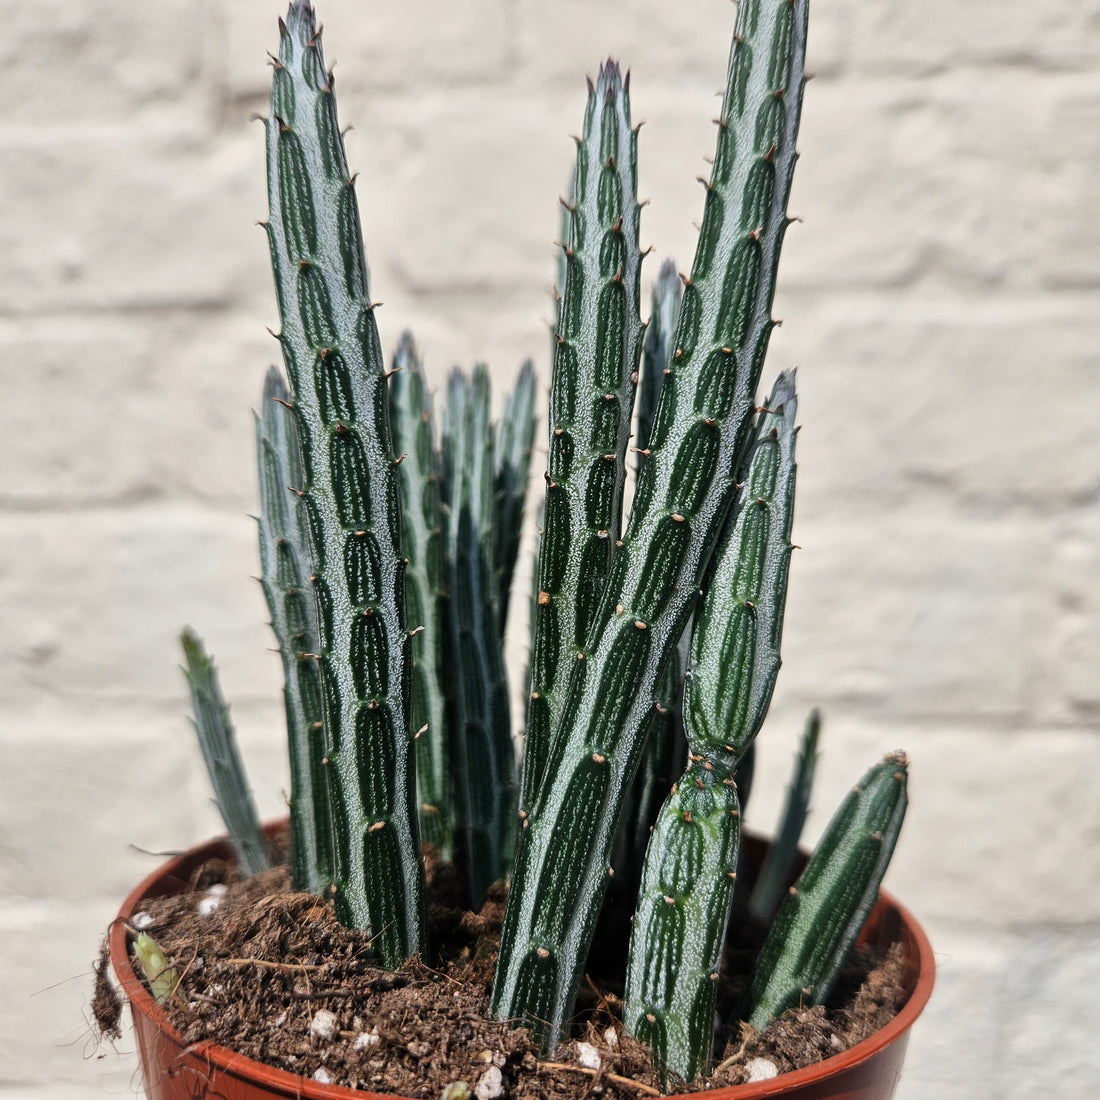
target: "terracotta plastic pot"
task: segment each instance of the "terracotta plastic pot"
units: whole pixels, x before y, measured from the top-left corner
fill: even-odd
[[[327,1085],[258,1063],[210,1042],[186,1045],[131,967],[125,927],[143,899],[173,894],[186,889],[194,870],[210,859],[230,860],[233,856],[225,838],[215,839],[176,857],[149,876],[125,900],[110,934],[110,955],[113,967],[130,1004],[148,1100],[268,1100],[287,1097],[296,1100],[370,1100],[380,1094]],[[692,1094],[696,1100],[753,1100],[766,1097],[786,1097],[797,1100],[890,1100],[900,1076],[910,1028],[926,1004],[934,982],[934,958],[926,935],[910,913],[884,892],[860,939],[884,947],[900,940],[906,951],[905,981],[911,991],[900,1013],[882,1030],[848,1050],[812,1066],[767,1081]],[[763,842],[748,837],[750,860],[764,850]],[[273,832],[284,827],[282,823],[268,827]]]

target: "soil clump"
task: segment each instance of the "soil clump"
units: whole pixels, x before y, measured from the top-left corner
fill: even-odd
[[[372,965],[369,936],[341,927],[330,906],[316,896],[293,892],[285,866],[245,880],[221,860],[204,864],[183,894],[144,901],[140,922],[167,954],[178,974],[177,991],[164,1008],[187,1044],[209,1039],[251,1058],[326,1083],[432,1100],[451,1082],[467,1082],[472,1100],[575,1100],[592,1095],[627,1100],[661,1095],[661,1082],[648,1049],[621,1032],[621,979],[591,971],[578,998],[571,1039],[548,1061],[541,1059],[530,1031],[486,1018],[503,909],[504,889],[493,890],[477,914],[459,907],[453,872],[429,860],[429,919],[433,958],[415,957],[394,973]],[[715,1073],[693,1086],[671,1085],[671,1092],[738,1084],[761,1072],[763,1059],[781,1073],[818,1062],[868,1037],[893,1017],[905,1000],[902,951],[896,946],[886,955],[862,948],[853,954],[829,1005],[788,1011],[762,1033],[735,1022],[718,1039]],[[756,945],[736,942],[727,949],[719,1007],[720,1019],[731,1020]],[[97,965],[94,1012],[104,1034],[118,1025],[117,993],[113,1001],[107,972]],[[589,961],[622,955],[629,925],[605,918],[601,934],[616,941],[609,950],[592,949]]]

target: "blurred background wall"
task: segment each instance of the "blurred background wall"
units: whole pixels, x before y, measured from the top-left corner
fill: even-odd
[[[883,751],[903,746],[912,756],[911,813],[887,883],[925,920],[939,954],[939,989],[915,1032],[901,1098],[1096,1097],[1100,1092],[1095,991],[1100,979],[1100,320],[1100,5],[1094,0],[930,0],[910,4],[813,0],[808,87],[788,237],[767,375],[800,366],[800,487],[783,672],[763,740],[751,822],[772,828],[798,731],[811,704],[825,708],[824,761],[811,825],[818,831],[847,786]],[[175,635],[190,622],[217,654],[263,812],[279,814],[285,782],[277,672],[256,573],[251,421],[277,322],[260,220],[266,213],[260,126],[279,4],[242,0],[41,0],[0,3],[0,372],[3,376],[0,451],[0,1098],[26,1100],[128,1095],[137,1087],[131,1040],[96,1047],[87,1023],[90,959],[121,898],[164,850],[183,848],[219,830],[186,718]],[[405,325],[417,332],[432,377],[483,356],[503,380],[530,354],[547,382],[556,214],[584,104],[584,79],[609,52],[631,66],[634,118],[645,119],[640,150],[648,281],[666,255],[689,268],[716,108],[735,13],[727,0],[319,0],[362,210],[383,338],[390,352]],[[510,633],[514,682],[525,663],[522,622]]]

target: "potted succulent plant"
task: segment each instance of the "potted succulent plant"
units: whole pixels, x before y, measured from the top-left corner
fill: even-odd
[[[906,811],[906,757],[890,753],[853,787],[794,885],[789,885],[816,752],[817,720],[809,726],[783,826],[750,895],[736,888],[746,862],[739,823],[754,747],[778,674],[795,486],[796,376],[783,372],[758,404],[804,84],[807,0],[746,0],[740,4],[695,264],[689,277],[663,270],[647,326],[642,320],[637,151],[627,81],[609,61],[590,90],[563,227],[524,749],[516,764],[501,639],[518,550],[535,425],[535,374],[525,365],[493,426],[487,371],[451,375],[438,444],[433,408],[414,344],[407,336],[388,367],[375,328],[355,196],[337,121],[333,89],[309,0],[292,0],[281,34],[266,128],[270,211],[267,229],[279,305],[285,373],[269,371],[257,424],[262,582],[283,663],[291,777],[288,861],[294,890],[314,896],[309,913],[352,929],[373,966],[395,971],[430,956],[423,845],[475,910],[507,880],[488,1015],[527,1029],[544,1062],[566,1039],[613,872],[617,901],[633,910],[613,1044],[644,1043],[661,1089],[631,1081],[643,1096],[711,1081],[723,950],[731,923],[771,922],[726,1029],[739,1019],[759,1031],[789,1008],[824,1002],[858,936],[901,945],[905,1005],[895,1020],[863,1043],[812,1068],[732,1089],[729,1096],[891,1095],[909,1027],[931,990],[931,954],[916,922],[878,890]],[[162,867],[130,896],[111,935],[112,963],[132,1004],[149,1096],[344,1096],[329,1076],[262,1067],[225,1046],[182,1038],[162,1006],[195,995],[201,964],[168,953],[137,919],[140,899],[176,893],[217,857],[252,875],[270,865],[272,830],[259,827],[212,662],[189,630],[182,638],[197,730],[229,836]],[[450,1097],[503,1095],[507,1083],[494,1062],[480,1079],[449,1084]],[[603,1089],[617,1078],[598,1054],[585,1083]],[[628,521],[623,516],[630,452],[638,460]]]

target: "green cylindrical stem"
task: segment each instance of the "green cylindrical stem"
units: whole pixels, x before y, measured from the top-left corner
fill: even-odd
[[[623,1011],[624,1029],[651,1046],[665,1088],[673,1081],[691,1082],[709,1067],[714,1026],[716,986],[735,879],[740,831],[740,809],[733,779],[712,768],[709,759],[693,759],[661,808],[648,847],[631,935]]]
[[[794,372],[780,374],[759,421],[758,431],[736,506],[715,555],[706,595],[695,623],[692,640],[692,665],[685,693],[684,720],[690,751],[724,757],[723,770],[730,774],[759,730],[769,707],[780,664],[780,645],[789,571],[796,473],[795,450],[797,403]]]
[[[623,812],[624,821],[615,847],[613,893],[633,903],[640,885],[646,849],[661,806],[668,792],[684,770],[687,751],[683,728],[681,707],[684,670],[679,652],[674,652],[660,680],[657,699],[647,735],[645,749]]]
[[[404,563],[398,478],[390,434],[385,371],[368,287],[357,205],[338,126],[331,74],[325,70],[312,10],[307,0],[293,0],[274,65],[271,116],[266,123],[270,214],[267,228],[282,325],[279,337],[290,382],[304,476],[298,504],[309,536],[319,628],[319,655],[336,844],[336,913],[345,924],[372,930],[372,945],[383,963],[393,966],[425,946],[423,879],[416,809],[413,736],[409,725],[410,645],[404,607]]]
[[[637,133],[631,126],[628,89],[613,61],[602,66],[595,87],[590,82],[583,136],[578,142],[568,239],[562,245],[566,263],[551,386],[546,504],[537,571],[539,588],[536,606],[521,802],[525,808],[533,801],[544,771],[569,684],[595,614],[620,532],[625,466],[643,332],[640,316],[640,252],[636,168]]]
[[[739,756],[760,727],[769,705],[779,663],[779,645],[788,571],[795,474],[794,454],[796,401],[792,376],[781,375],[762,415],[734,517],[719,544],[704,601],[696,617],[691,644],[692,666],[685,681],[684,716],[689,755],[688,768],[663,805],[648,847],[630,944],[623,1012],[624,1027],[653,1048],[666,1085],[671,1078],[690,1082],[709,1068],[715,1006],[715,988],[736,875],[740,812],[734,776]]]
[[[506,397],[502,414],[495,438],[494,464],[496,491],[494,506],[495,518],[494,559],[499,597],[499,623],[502,636],[506,624],[515,567],[521,542],[532,450],[537,419],[534,412],[536,391],[536,383],[533,365],[529,359],[522,366],[513,389]]]
[[[499,626],[499,610],[493,561],[494,511],[493,436],[490,419],[490,384],[486,368],[477,366],[470,381],[459,370],[451,374],[444,420],[443,454],[449,491],[447,527],[447,557],[450,570],[450,623],[455,705],[454,742],[458,766],[457,780],[471,902],[476,910],[489,886],[508,872],[515,809],[514,752],[511,736],[508,692]]]
[[[757,743],[754,739],[739,760],[735,774],[742,811],[746,813],[752,791],[754,778],[757,748]]]
[[[663,384],[648,458],[641,469],[631,517],[572,679],[547,763],[538,770],[547,777],[528,809],[509,894],[491,1006],[496,1017],[539,1020],[544,1047],[554,1044],[571,1009],[606,885],[609,854],[626,791],[633,778],[660,675],[686,624],[734,495],[737,474],[751,438],[756,389],[773,320],[770,309],[795,155],[794,148],[804,80],[806,0],[750,0],[738,7],[736,36],[697,254],[680,313],[672,371]]]
[[[407,332],[402,337],[395,359],[389,390],[390,414],[395,448],[403,457],[399,470],[404,548],[407,561],[405,583],[407,615],[412,639],[411,725],[416,739],[416,778],[422,840],[435,846],[446,863],[451,861],[459,822],[453,778],[447,683],[453,674],[445,609],[447,584],[446,541],[442,504],[440,458],[436,445],[431,398],[414,341]]]
[[[789,879],[797,856],[798,844],[807,817],[818,755],[817,748],[820,730],[820,712],[815,708],[810,715],[801,740],[779,828],[761,866],[748,903],[749,913],[756,922],[764,926],[771,922]]]
[[[791,1006],[822,1004],[877,898],[879,887],[895,847],[907,806],[907,760],[903,753],[893,753],[871,769],[849,793],[827,827],[809,863],[784,900],[757,959],[741,1016],[759,1030]]]
[[[624,809],[624,820],[613,863],[616,877],[615,892],[634,897],[640,883],[646,847],[661,803],[676,778],[682,773],[686,751],[681,710],[684,674],[689,664],[690,629],[685,630],[662,675],[649,731],[645,736],[645,749]],[[633,450],[640,464],[645,462],[660,390],[671,362],[675,326],[681,300],[682,282],[673,261],[663,263],[654,292],[645,335],[636,408],[636,426]]]
[[[312,571],[305,531],[301,529],[299,512],[289,487],[303,484],[294,418],[288,407],[290,395],[278,370],[272,366],[265,376],[261,412],[255,419],[260,498],[258,525],[262,586],[282,662],[290,770],[290,859],[293,884],[296,889],[319,894],[329,888],[333,880],[335,861],[327,773],[324,763],[326,752],[319,672],[314,654],[318,646],[316,606],[308,578]]]
[[[675,329],[682,298],[683,285],[674,262],[667,259],[662,265],[652,297],[651,311],[645,334],[637,402],[637,423],[634,446],[643,463],[651,439],[653,421],[666,372],[671,369]]]
[[[194,726],[217,805],[243,872],[247,875],[257,874],[271,866],[269,849],[263,833],[238,749],[235,732],[220,687],[214,662],[206,653],[201,640],[190,628],[184,628],[180,638],[185,660],[184,671],[191,697]]]
[[[561,313],[567,269],[567,257],[573,206],[573,191],[575,171],[575,165],[566,185],[564,196],[559,199],[559,235],[557,260],[553,290],[554,312],[554,323],[552,328],[551,363],[556,355],[558,332],[561,321]]]

